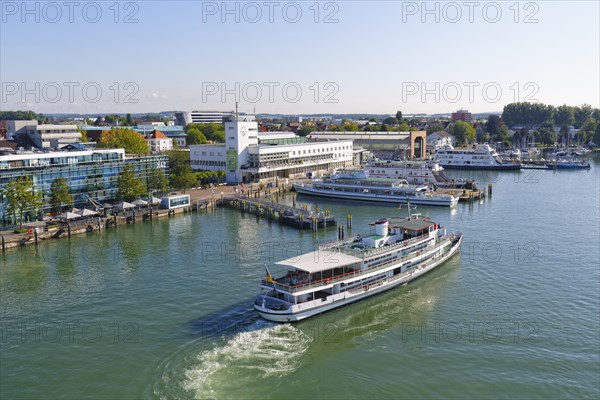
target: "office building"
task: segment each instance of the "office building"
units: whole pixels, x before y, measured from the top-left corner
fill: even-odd
[[[335,168],[351,166],[353,162],[353,145],[352,140],[333,140],[325,142],[313,142],[286,132],[279,132],[259,133],[257,123],[254,117],[248,115],[240,116],[233,114],[225,122],[225,135],[226,143],[217,145],[190,145],[190,161],[193,169],[212,170],[226,170],[227,183],[234,184],[245,182],[254,182],[265,179],[284,178],[302,176],[309,172],[327,171]]]
[[[143,182],[147,181],[148,176],[156,170],[167,172],[168,158],[162,155],[150,156],[126,156],[123,149],[94,149],[96,150],[39,152],[18,152],[17,154],[0,156],[0,194],[9,180],[23,176],[29,176],[33,181],[35,191],[43,195],[43,206],[40,211],[45,213],[50,211],[50,188],[53,181],[59,177],[64,177],[68,182],[75,206],[80,207],[91,206],[113,200],[117,189],[117,178],[127,164],[135,166],[136,174]],[[0,202],[0,224],[5,225],[12,223],[12,216],[7,215],[6,197],[1,197]],[[30,219],[37,215],[28,215]]]
[[[231,112],[207,111],[193,111],[189,112],[179,112],[175,113],[176,124],[179,125],[185,126],[191,123],[217,123],[221,124],[230,116]]]
[[[461,109],[457,111],[452,113],[452,122],[455,122],[459,120],[470,123],[472,122],[472,114],[467,110]]]

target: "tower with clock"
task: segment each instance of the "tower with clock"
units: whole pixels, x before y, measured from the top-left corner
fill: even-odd
[[[254,145],[258,145],[258,125],[254,116],[248,115],[239,115],[237,112],[229,117],[225,122],[226,169],[226,179],[229,184],[239,184],[242,180],[241,167],[248,163],[248,147]]]

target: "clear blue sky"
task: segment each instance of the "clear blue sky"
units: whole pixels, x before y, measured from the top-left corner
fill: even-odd
[[[44,2],[29,2],[25,11],[20,1],[1,1],[0,52],[1,110],[31,109],[37,112],[154,112],[170,110],[233,110],[235,91],[239,82],[240,111],[270,113],[392,113],[399,109],[406,113],[437,113],[466,108],[473,112],[497,111],[511,101],[531,99],[546,103],[599,106],[600,10],[598,1],[573,2],[561,1],[515,2],[479,2],[471,9],[464,3],[428,2],[429,15],[421,2],[361,1],[309,2],[229,2],[227,6],[232,12],[226,15],[222,2],[181,1],[177,2],[155,1],[120,2],[118,16],[113,1],[80,2],[71,10],[59,0],[59,9]],[[232,91],[222,98],[223,86]]]

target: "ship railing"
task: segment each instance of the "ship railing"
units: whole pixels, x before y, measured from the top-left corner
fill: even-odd
[[[399,248],[408,247],[406,246],[414,244],[424,241],[422,242],[432,239],[427,235],[424,235],[405,240],[392,245],[383,246],[375,249],[375,248],[364,253],[364,257],[375,255],[392,250]]]

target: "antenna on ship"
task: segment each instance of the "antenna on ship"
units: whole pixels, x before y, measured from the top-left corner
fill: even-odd
[[[235,115],[237,121],[238,118],[238,103],[236,100],[235,105]]]
[[[408,220],[412,220],[411,208],[414,209],[418,208],[417,207],[416,205],[411,206],[410,201],[411,200],[407,200],[408,218]],[[400,202],[398,209],[401,210],[402,206],[402,205]],[[417,217],[421,214],[415,214],[415,217]]]

